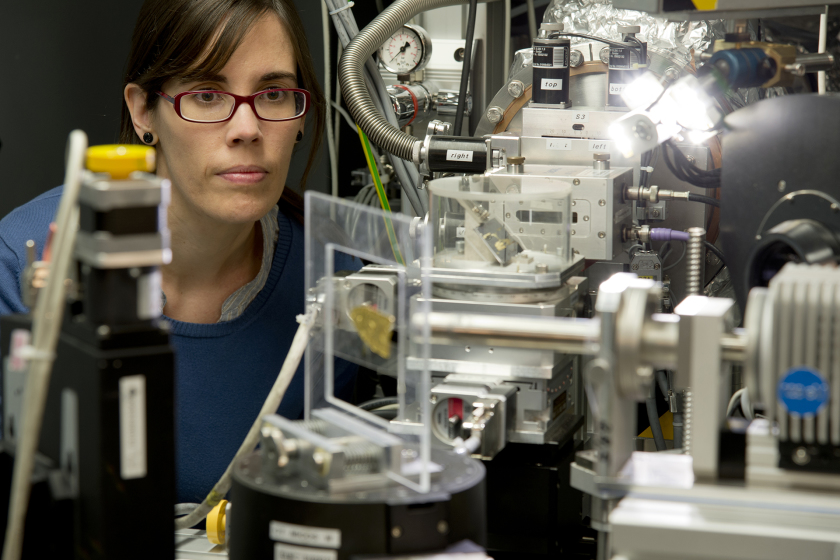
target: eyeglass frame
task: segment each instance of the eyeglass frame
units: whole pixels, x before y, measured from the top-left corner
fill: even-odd
[[[284,122],[299,119],[307,114],[311,106],[311,95],[309,91],[297,88],[271,88],[253,94],[248,96],[242,96],[229,92],[218,90],[205,90],[187,91],[177,94],[173,97],[161,91],[156,92],[159,96],[173,104],[175,112],[179,117],[188,122],[203,124],[215,124],[228,121],[232,119],[240,105],[245,104],[250,106],[255,116],[260,120],[271,122]],[[188,94],[209,93],[222,94],[230,96],[234,99],[234,105],[230,115],[226,118],[221,120],[205,121],[200,121],[187,118],[182,114],[180,104],[181,98]],[[298,116],[280,119],[270,119],[260,116],[253,101],[259,96],[274,91],[299,92],[304,95],[305,105],[303,112]]]

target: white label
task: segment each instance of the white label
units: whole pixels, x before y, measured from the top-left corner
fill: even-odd
[[[589,152],[609,152],[610,148],[609,141],[603,140],[590,140],[589,143]]]
[[[546,140],[546,149],[551,150],[571,150],[571,140],[564,138],[550,138]]]
[[[457,226],[456,229],[456,237],[460,238],[464,238],[465,236],[465,226]]]
[[[337,560],[338,556],[337,551],[322,549],[317,549],[288,545],[281,543],[276,543],[274,547],[274,560]]]
[[[137,287],[138,291],[137,304],[137,315],[139,319],[153,319],[159,317],[162,311],[161,286],[161,274],[159,270],[154,270],[148,274],[141,276],[138,280]]]
[[[146,386],[145,375],[133,375],[120,378],[119,383],[120,444],[120,463],[121,477],[126,480],[146,477],[147,473]]]
[[[566,61],[566,47],[553,47],[553,58],[552,63],[554,68],[565,68],[567,64]]]
[[[547,79],[543,78],[541,81],[541,90],[551,90],[562,91],[563,79]]]
[[[13,371],[25,371],[26,367],[26,361],[22,356],[23,349],[29,345],[31,337],[30,331],[25,329],[13,329],[11,336],[11,347],[9,364],[9,368]]]
[[[624,90],[627,84],[619,83],[609,83],[609,95],[620,95]]]
[[[571,119],[573,123],[579,123],[588,122],[588,112],[580,111],[573,111],[572,114],[572,119]]]
[[[304,545],[339,549],[341,544],[341,532],[339,529],[315,527],[298,525],[279,521],[270,521],[269,535],[272,540]]]
[[[472,162],[474,151],[458,150],[447,150],[446,161],[461,161]]]

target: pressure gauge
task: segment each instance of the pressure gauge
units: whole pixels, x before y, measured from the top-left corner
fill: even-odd
[[[428,64],[432,51],[431,41],[429,35],[421,26],[406,24],[389,38],[380,48],[378,52],[381,63],[387,71],[397,74],[409,74],[420,70]]]

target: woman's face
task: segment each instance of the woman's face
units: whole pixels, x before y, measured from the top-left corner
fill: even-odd
[[[304,119],[278,122],[259,120],[247,104],[240,105],[231,119],[225,122],[208,124],[188,122],[177,115],[172,104],[160,98],[150,118],[151,131],[159,138],[158,153],[158,175],[170,178],[173,186],[173,205],[182,205],[181,210],[206,216],[217,221],[233,224],[253,222],[263,217],[279,199],[284,187],[297,133],[303,130]],[[209,80],[188,82],[173,79],[164,84],[163,92],[171,96],[186,91],[206,89],[226,91],[245,96],[270,88],[296,88],[296,61],[288,33],[275,14],[266,14],[249,30],[241,44],[218,75]]]

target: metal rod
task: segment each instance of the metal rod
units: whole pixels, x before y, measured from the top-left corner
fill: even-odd
[[[549,350],[573,354],[595,355],[600,347],[601,322],[599,318],[583,319],[560,317],[519,317],[491,315],[431,312],[428,316],[432,344],[452,345],[471,344],[475,345]],[[662,369],[675,369],[677,360],[678,338],[678,321],[671,315],[664,316],[656,314],[653,321],[648,322],[642,336],[642,359],[653,366]],[[726,333],[720,339],[722,358],[728,361],[743,362],[746,352],[746,334],[742,329],[732,333]],[[419,331],[423,325],[423,314],[416,314],[412,319],[412,327]]]
[[[433,312],[428,315],[432,343],[456,344],[469,343],[485,345],[538,349],[546,349],[569,353],[593,355],[598,351],[600,336],[600,319],[549,318],[537,317],[529,318],[486,315],[445,313]],[[423,316],[417,313],[412,320],[413,327],[420,329],[423,323]]]

